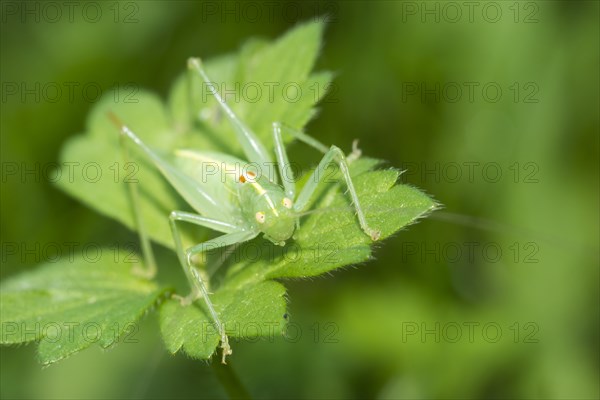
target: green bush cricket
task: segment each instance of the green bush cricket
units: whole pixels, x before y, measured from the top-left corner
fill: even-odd
[[[188,72],[198,74],[217,101],[219,107],[234,128],[237,139],[241,145],[248,162],[226,154],[185,149],[175,151],[175,163],[168,162],[143,143],[139,137],[113,114],[108,115],[120,129],[124,153],[127,158],[127,146],[132,144],[139,148],[175,189],[197,213],[173,211],[168,215],[177,254],[192,290],[188,296],[179,298],[182,305],[189,305],[202,297],[220,337],[223,364],[227,355],[232,354],[225,328],[213,306],[204,280],[194,266],[193,257],[207,251],[249,241],[262,233],[265,238],[275,244],[283,246],[299,226],[299,221],[329,164],[334,162],[338,165],[347,187],[362,230],[375,242],[381,233],[368,225],[348,169],[348,163],[360,155],[356,146],[348,157],[336,146],[327,147],[315,139],[280,122],[272,122],[277,169],[282,185],[272,169],[263,174],[261,168],[249,169],[248,165],[273,165],[272,160],[265,146],[224,101],[207,75],[200,59],[192,58],[188,62]],[[283,139],[285,133],[325,154],[300,192],[296,193],[295,181],[285,169],[289,162]],[[185,222],[204,227],[223,233],[223,235],[188,248],[184,248],[177,222]],[[146,265],[145,274],[150,277],[155,274],[156,268],[149,241],[137,209],[138,195],[135,186],[128,184]],[[208,163],[225,173],[197,176],[202,163]]]

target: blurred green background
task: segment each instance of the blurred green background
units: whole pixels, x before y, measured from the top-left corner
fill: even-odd
[[[11,255],[6,244],[15,243],[25,249],[72,242],[111,244],[136,240],[135,235],[63,194],[41,176],[12,174],[11,166],[41,169],[56,161],[66,138],[83,131],[86,116],[97,100],[94,90],[129,84],[154,91],[163,97],[190,55],[208,57],[235,51],[250,36],[277,37],[298,22],[331,13],[318,68],[337,71],[336,83],[307,132],[323,141],[349,149],[353,138],[359,138],[364,153],[406,170],[401,181],[420,187],[444,205],[444,209],[386,241],[375,250],[376,260],[323,278],[288,283],[291,316],[299,330],[298,337],[236,344],[232,365],[253,396],[266,398],[599,398],[599,382],[598,91],[599,6],[597,1],[483,2],[211,2],[193,1],[91,2],[2,2],[1,49],[2,279],[44,262],[41,252]],[[155,314],[143,319],[135,343],[121,344],[107,352],[94,347],[43,370],[35,359],[35,345],[1,348],[0,393],[3,398],[221,398],[227,396],[206,363],[168,354],[161,343]]]

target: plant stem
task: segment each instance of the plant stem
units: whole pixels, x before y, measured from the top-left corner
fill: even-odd
[[[251,396],[232,368],[230,364],[223,364],[219,362],[211,362],[210,364],[217,378],[224,388],[230,399],[251,399]]]

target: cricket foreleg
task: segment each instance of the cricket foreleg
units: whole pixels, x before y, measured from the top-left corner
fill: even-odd
[[[301,212],[305,208],[316,189],[319,183],[322,179],[329,164],[333,161],[337,162],[346,183],[348,190],[357,213],[358,220],[363,231],[370,236],[372,240],[378,240],[380,236],[380,231],[374,229],[369,227],[353,183],[351,178],[347,162],[343,151],[336,146],[332,146],[322,159],[317,167],[303,188],[294,204],[294,211]]]
[[[193,267],[192,256],[203,253],[207,251],[247,241],[257,236],[257,232],[243,230],[230,224],[198,215],[179,211],[173,211],[170,216],[170,223],[176,247],[177,254],[185,274],[191,286],[191,291],[188,296],[179,298],[182,305],[189,305],[197,299],[202,298],[207,308],[211,318],[220,336],[222,352],[222,362],[225,363],[225,357],[232,353],[224,327],[210,299],[206,284],[197,269]],[[179,230],[176,223],[178,221],[182,221],[191,223],[227,233],[224,235],[194,246],[185,250],[184,249]]]

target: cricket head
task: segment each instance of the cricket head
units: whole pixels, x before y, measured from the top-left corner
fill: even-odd
[[[266,190],[261,196],[257,198],[254,207],[254,217],[257,223],[259,230],[264,233],[265,238],[278,245],[284,245],[286,240],[292,237],[296,227],[297,217],[292,208],[292,200],[286,197],[282,189],[278,188],[274,190],[271,187],[270,190]]]

